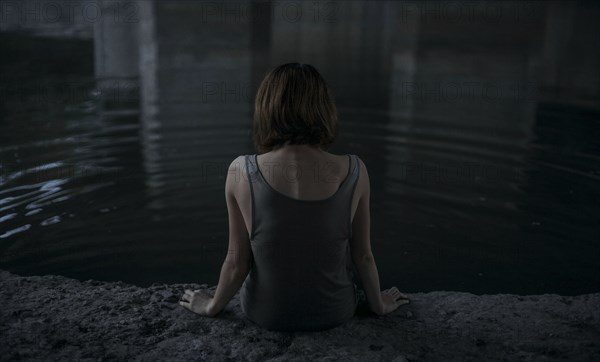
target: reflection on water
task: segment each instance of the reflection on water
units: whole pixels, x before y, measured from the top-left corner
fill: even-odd
[[[227,166],[237,155],[253,153],[250,136],[253,89],[269,66],[296,60],[314,64],[333,85],[342,124],[332,154],[357,153],[367,164],[371,181],[372,242],[383,286],[397,285],[402,291],[458,290],[476,293],[546,293],[577,294],[599,290],[600,130],[597,112],[539,100],[535,81],[539,32],[512,47],[500,42],[510,33],[535,28],[544,16],[514,29],[494,30],[488,38],[463,39],[470,29],[452,29],[461,37],[446,39],[439,24],[414,15],[402,22],[403,32],[395,32],[396,20],[389,16],[390,3],[379,2],[359,17],[364,25],[380,20],[382,26],[347,35],[352,22],[321,23],[297,32],[297,25],[274,17],[269,28],[263,22],[199,25],[193,17],[180,16],[191,9],[169,5],[141,9],[154,19],[139,48],[145,65],[140,73],[141,104],[108,111],[100,98],[91,72],[92,57],[69,69],[46,69],[43,74],[16,73],[5,77],[0,132],[0,267],[22,274],[61,274],[82,279],[122,280],[142,285],[158,282],[185,282],[216,283],[227,246],[227,212],[223,193]],[[77,99],[41,105],[35,89],[23,85],[27,78],[33,84],[64,78],[68,72],[77,86]],[[3,44],[35,50],[37,40],[2,35]],[[47,87],[42,99],[64,96],[64,90]],[[71,45],[84,54],[91,46],[91,42]],[[353,1],[344,14],[362,14]],[[320,41],[319,29],[327,33],[328,42]]]

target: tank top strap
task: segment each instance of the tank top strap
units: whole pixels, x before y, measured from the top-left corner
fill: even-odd
[[[247,179],[250,183],[251,193],[253,200],[258,191],[259,193],[258,186],[262,188],[268,188],[268,185],[264,185],[257,163],[257,154],[249,154],[245,155],[246,163],[246,169]]]
[[[263,180],[261,176],[261,173],[257,164],[257,154],[248,154],[250,155],[245,155],[246,159],[248,179],[254,184],[257,182],[263,182]]]
[[[351,154],[350,155],[350,167],[348,184],[352,192],[354,190],[359,174],[359,164],[357,155]]]
[[[249,230],[249,239],[253,240],[255,231],[256,215],[255,217],[256,212],[255,187],[256,187],[255,182],[258,178],[258,171],[257,166],[255,162],[255,154],[244,154],[246,169],[246,177],[249,184],[251,199],[251,230]]]
[[[248,154],[243,157],[245,157],[246,165],[246,171],[249,178],[251,177],[249,176],[256,174],[257,167],[254,161],[255,159],[255,155],[253,154]]]
[[[346,177],[340,185],[339,193],[344,193],[346,197],[352,195],[357,183],[359,171],[359,165],[358,161],[357,156],[353,154],[349,154],[349,168],[348,173]]]
[[[344,183],[343,188],[344,196],[342,199],[346,203],[344,207],[347,211],[348,229],[348,235],[351,239],[352,235],[352,205],[354,193],[357,186],[358,181],[360,174],[360,170],[358,156],[354,154],[350,154],[350,169],[347,182]]]
[[[348,154],[349,158],[349,170],[347,175],[347,179],[343,180],[343,181],[339,188],[344,188],[344,191],[340,190],[338,191],[353,194],[359,175],[359,167],[358,156],[354,154]],[[257,154],[245,154],[246,171],[247,177],[251,184],[251,186],[257,182],[262,182],[259,171],[257,163]],[[251,189],[252,192],[252,186]]]

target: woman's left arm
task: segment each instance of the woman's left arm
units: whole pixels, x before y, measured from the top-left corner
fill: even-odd
[[[242,181],[246,179],[242,175],[244,156],[239,156],[230,164],[226,180],[225,195],[228,210],[229,230],[229,243],[227,255],[221,269],[218,285],[213,298],[206,292],[185,290],[188,300],[179,303],[196,313],[212,317],[220,313],[237,292],[243,283],[250,270],[252,257],[248,232],[237,200]]]

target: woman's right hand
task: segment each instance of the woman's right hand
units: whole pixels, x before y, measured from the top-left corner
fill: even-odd
[[[392,287],[381,292],[381,294],[383,309],[381,315],[387,314],[396,310],[399,306],[410,303],[410,299],[404,294],[399,291],[397,287]]]

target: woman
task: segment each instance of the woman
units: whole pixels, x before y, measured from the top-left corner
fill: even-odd
[[[255,144],[260,154],[238,156],[230,165],[226,181],[225,192],[229,218],[229,250],[222,267],[219,281],[214,297],[204,290],[186,290],[180,304],[193,312],[207,316],[216,316],[241,287],[240,298],[242,311],[250,321],[270,330],[291,331],[325,330],[342,324],[354,316],[359,300],[352,264],[360,277],[370,310],[379,315],[390,313],[401,305],[409,303],[409,299],[395,287],[381,291],[376,264],[370,247],[369,178],[366,166],[356,155],[335,155],[325,151],[335,138],[338,122],[336,109],[327,84],[315,68],[308,64],[290,63],[279,66],[267,74],[257,91],[253,127]]]

